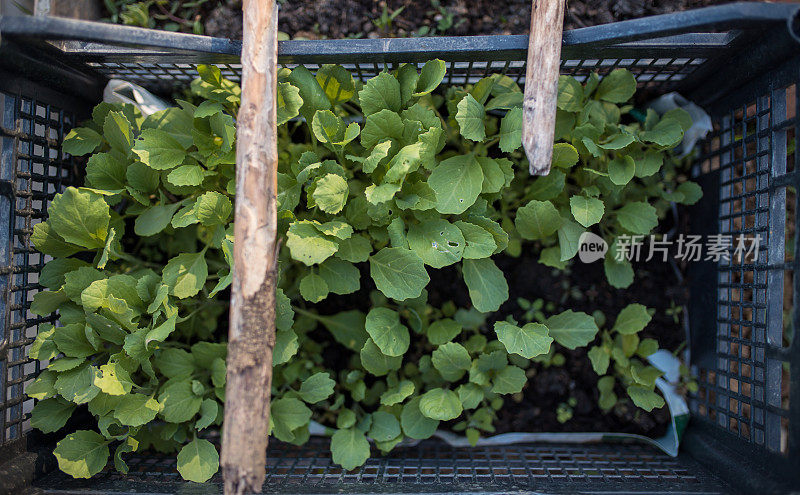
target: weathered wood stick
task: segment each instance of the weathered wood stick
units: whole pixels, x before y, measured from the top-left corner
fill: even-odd
[[[565,0],[532,0],[532,6],[523,107],[522,143],[529,161],[529,168],[531,175],[547,175],[550,171],[556,115],[556,108],[561,51]]]
[[[277,9],[274,0],[243,0],[242,86],[241,105],[237,120],[236,184],[234,242],[234,272],[231,295],[226,394],[221,463],[226,495],[260,493],[265,477],[272,374],[272,355],[275,342],[275,296],[277,249],[276,235],[277,153],[276,97],[277,79]]]

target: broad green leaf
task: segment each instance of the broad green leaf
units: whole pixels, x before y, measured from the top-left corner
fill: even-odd
[[[648,412],[663,407],[665,403],[662,397],[652,390],[640,385],[631,385],[627,387],[626,392],[636,406]]]
[[[145,129],[137,139],[134,145],[133,150],[141,162],[153,169],[158,170],[168,170],[176,167],[182,163],[186,156],[186,152],[182,144],[174,138],[168,132],[158,129]]]
[[[380,349],[370,337],[366,342],[360,352],[360,357],[362,365],[368,372],[376,376],[381,376],[385,375],[391,371],[399,369],[402,363],[402,356],[393,357],[383,354]]]
[[[340,65],[326,64],[319,68],[316,73],[316,79],[328,98],[331,104],[335,105],[350,100],[355,94],[355,84],[352,74]]]
[[[197,253],[183,253],[171,259],[164,268],[163,273],[163,283],[169,286],[171,295],[181,299],[195,296],[202,288],[205,283],[208,273],[207,265],[204,252]]]
[[[95,188],[106,190],[113,192],[120,192],[125,190],[127,164],[123,157],[116,153],[98,153],[92,155],[89,159],[86,166],[86,179],[88,184]]]
[[[361,144],[368,149],[375,148],[378,143],[392,139],[397,140],[402,137],[403,129],[403,121],[397,113],[388,109],[383,109],[366,117],[364,129],[361,133]],[[371,173],[381,158],[372,158],[373,151],[371,155],[372,161],[370,166],[365,168],[364,172]],[[383,152],[384,157],[388,151],[388,146],[384,145],[386,152]]]
[[[463,407],[457,394],[450,390],[440,388],[436,388],[427,392],[420,397],[419,406],[419,411],[426,417],[434,420],[447,421],[457,417],[463,412]]]
[[[63,152],[75,156],[82,156],[94,152],[103,141],[103,137],[94,130],[87,127],[79,127],[71,130],[64,138],[62,145]]]
[[[329,110],[319,110],[314,115],[312,122],[312,130],[317,140],[323,143],[333,143],[337,141],[340,136],[344,134],[344,123],[342,119]]]
[[[635,141],[635,139],[633,135],[625,133],[621,133],[615,135],[610,139],[603,143],[598,143],[599,147],[606,150],[618,150],[624,148]]]
[[[614,383],[615,381],[613,376],[604,376],[599,379],[597,386],[600,392],[600,396],[598,400],[598,404],[601,409],[605,411],[609,410],[614,407],[617,401],[617,397],[614,391]]]
[[[103,470],[107,463],[110,454],[108,446],[110,442],[96,432],[85,430],[80,430],[68,435],[58,443],[53,453],[57,460],[60,470],[76,478],[89,478]]]
[[[193,142],[191,132],[193,125],[193,116],[192,112],[179,108],[168,108],[147,116],[140,127],[143,129],[157,128],[167,132],[182,144],[185,148],[189,148]]]
[[[118,364],[113,362],[108,364],[100,365],[99,372],[94,379],[94,384],[103,392],[109,395],[116,396],[124,395],[130,393],[134,384],[125,368]]]
[[[594,371],[599,375],[603,375],[607,372],[610,362],[610,355],[608,351],[601,346],[594,346],[587,352]]]
[[[556,342],[569,349],[574,349],[585,346],[593,340],[599,330],[593,317],[584,313],[568,310],[557,315],[552,316],[547,319],[544,324],[549,330],[550,335]]]
[[[416,64],[408,63],[406,64],[402,64],[395,72],[395,76],[398,80],[400,86],[402,106],[405,106],[412,97],[415,91],[419,76],[417,71]]]
[[[672,147],[678,144],[683,139],[683,130],[679,121],[672,119],[661,119],[651,130],[643,131],[638,135],[642,141],[653,143],[663,147]]]
[[[201,185],[205,177],[204,169],[198,165],[181,165],[169,172],[167,176],[168,182],[176,186],[197,186]]]
[[[160,183],[160,176],[159,172],[140,162],[135,162],[128,165],[126,172],[126,178],[130,187],[137,191],[144,193],[150,193],[155,191],[158,187]],[[149,204],[149,201],[145,203]]]
[[[619,289],[627,288],[633,282],[634,274],[633,269],[629,261],[625,260],[619,261],[615,260],[613,255],[610,251],[604,260],[604,271],[607,279],[612,287]]]
[[[359,90],[359,99],[364,115],[368,116],[381,110],[388,109],[394,112],[399,112],[401,109],[401,99],[400,86],[396,78],[387,72],[383,72],[378,75],[367,82],[363,89]]]
[[[656,209],[648,203],[642,202],[631,202],[626,204],[621,208],[615,211],[620,226],[631,233],[644,235],[648,234],[657,226],[658,220]]]
[[[303,99],[301,98],[299,89],[287,82],[279,82],[277,85],[277,126],[282,125],[298,115],[299,111],[303,104]]]
[[[134,225],[134,232],[139,236],[145,237],[156,235],[165,229],[170,223],[174,214],[182,204],[180,203],[156,205],[148,208],[141,214],[137,216]]]
[[[333,394],[336,382],[332,380],[327,372],[318,372],[305,380],[301,385],[299,392],[300,397],[309,404],[313,404],[324,400]]]
[[[594,97],[598,99],[614,103],[624,103],[632,97],[636,89],[636,80],[632,73],[625,69],[616,69],[601,79]]]
[[[494,329],[501,343],[502,342],[509,354],[517,354],[527,359],[531,359],[535,357],[549,352],[553,339],[549,335],[548,327],[539,323],[528,323],[521,327],[504,321],[499,321],[494,324]]]
[[[123,113],[119,111],[109,111],[106,116],[103,125],[103,134],[112,149],[121,153],[126,157],[130,154],[133,143],[133,133],[131,123]]]
[[[45,316],[50,314],[57,310],[63,303],[68,301],[68,298],[62,289],[57,291],[43,291],[36,293],[30,306],[30,311],[35,314],[41,316]]]
[[[97,352],[86,338],[85,326],[79,323],[74,323],[64,326],[55,328],[53,339],[59,351],[68,357],[84,358]]]
[[[552,166],[562,168],[568,169],[577,164],[579,157],[577,150],[571,145],[567,143],[556,143],[553,149]]]
[[[70,417],[75,409],[76,405],[59,398],[53,398],[40,401],[36,403],[31,413],[30,423],[32,427],[37,429],[45,433],[52,433],[62,428]]]
[[[58,375],[54,385],[59,394],[66,399],[77,404],[87,403],[97,395],[101,390],[93,383],[98,371],[96,367],[86,364],[81,367],[60,373]]]
[[[458,110],[455,117],[460,127],[460,133],[465,138],[473,141],[480,142],[484,140],[486,136],[484,118],[485,120],[485,110],[482,104],[475,100],[474,96],[467,94],[457,105]],[[506,137],[506,144],[510,146],[514,136],[512,135]],[[521,115],[520,113],[519,124],[521,134]],[[508,124],[515,129],[517,124]],[[507,134],[513,131],[507,130]],[[503,132],[501,126],[501,133]]]
[[[421,71],[417,83],[416,90],[413,94],[413,96],[418,97],[423,96],[435,90],[444,78],[446,71],[446,65],[444,61],[437,59],[426,61]]]
[[[454,342],[450,342],[441,345],[432,353],[431,357],[433,365],[440,373],[445,380],[452,382],[458,381],[470,367],[472,361],[468,352],[462,345]]]
[[[66,242],[54,229],[49,222],[41,222],[33,225],[33,232],[30,239],[36,249],[45,254],[55,257],[61,257],[70,256],[82,250],[82,248],[73,244]]]
[[[192,355],[188,352],[182,349],[170,348],[166,348],[158,351],[155,357],[155,363],[160,372],[169,378],[180,376],[187,376],[194,372],[197,368]]]
[[[329,258],[319,266],[319,274],[325,281],[329,291],[336,294],[350,294],[360,289],[360,272],[352,263],[336,258]]]
[[[25,393],[30,397],[39,400],[55,397],[58,394],[55,385],[58,375],[54,372],[48,369],[42,371],[36,378],[36,379],[25,387]],[[60,359],[55,362],[61,361]]]
[[[515,221],[515,225],[520,235],[525,239],[533,240],[546,238],[556,232],[563,222],[557,210],[550,201],[545,201],[531,200],[524,206],[517,210]]]
[[[386,308],[374,308],[367,314],[365,327],[372,340],[384,355],[393,357],[402,356],[408,350],[410,343],[410,335],[408,329],[400,321],[399,315],[396,311]]]
[[[426,334],[430,343],[434,345],[440,345],[448,343],[461,333],[462,329],[462,325],[453,319],[447,318],[443,318],[432,322],[426,331]]]
[[[541,201],[549,200],[556,197],[564,190],[566,177],[565,173],[556,169],[551,169],[550,173],[546,176],[535,179],[530,187],[525,197]]]
[[[369,457],[370,453],[370,447],[364,433],[355,428],[339,429],[332,435],[330,447],[333,462],[341,466],[348,471],[352,470],[364,464]]]
[[[444,160],[435,167],[428,180],[428,185],[434,190],[437,200],[436,210],[443,214],[461,214],[474,204],[482,189],[483,179],[483,173],[480,165],[473,154],[459,155]]]
[[[331,103],[315,77],[309,70],[302,66],[298,66],[292,70],[289,79],[292,85],[298,88],[300,97],[302,101],[302,106],[299,111],[309,123],[312,119],[317,110],[325,110],[331,108]]]
[[[212,443],[205,439],[195,438],[181,449],[177,456],[177,469],[183,479],[199,483],[203,483],[209,480],[219,469],[219,455],[216,449]]]
[[[272,432],[278,436],[282,436],[291,435],[291,432],[308,424],[312,415],[312,411],[304,404],[299,400],[295,398],[280,398],[271,402],[271,416],[270,421],[272,425]]]
[[[325,279],[316,273],[310,272],[303,277],[300,281],[299,288],[300,295],[307,301],[314,303],[318,302],[326,298],[330,291]]]
[[[114,418],[118,420],[122,425],[134,427],[142,426],[154,420],[161,409],[161,405],[154,398],[147,395],[136,393],[120,396],[113,409]]]
[[[47,223],[64,241],[90,249],[102,248],[105,244],[110,219],[109,206],[101,195],[87,190],[69,187],[62,194],[57,194],[48,208],[49,219]]]
[[[367,261],[372,251],[372,245],[368,239],[361,235],[353,235],[353,236],[340,242],[336,257],[352,263],[358,263]]]
[[[370,273],[377,287],[384,295],[399,301],[418,297],[430,279],[425,269],[422,259],[411,250],[400,248],[384,248],[369,258],[370,264]]]
[[[566,261],[571,259],[577,254],[580,247],[579,241],[581,236],[585,231],[583,227],[577,223],[570,220],[565,220],[559,228],[557,234],[558,234],[560,254],[560,261]]]
[[[404,405],[401,415],[401,423],[402,429],[407,437],[420,440],[428,438],[434,434],[439,424],[439,420],[435,420],[425,416],[421,411],[420,407],[421,397],[415,397]]]
[[[392,199],[397,192],[402,188],[399,184],[394,184],[389,183],[385,184],[368,186],[365,191],[365,194],[368,202],[374,205],[379,205]]]
[[[346,181],[341,176],[334,174],[327,174],[318,180],[317,179],[313,194],[314,201],[319,209],[326,213],[333,214],[339,213],[344,207],[347,200],[348,192],[348,187]]]
[[[521,146],[522,128],[522,107],[515,107],[508,111],[506,115],[502,118],[499,133],[499,147],[504,153],[509,153],[517,149]]]
[[[558,86],[557,106],[559,109],[571,112],[577,112],[583,109],[583,88],[578,81],[571,77],[563,75],[559,77]]]
[[[389,388],[381,395],[380,399],[381,405],[390,406],[400,403],[413,394],[415,390],[414,383],[409,380],[402,380],[393,387]]]
[[[572,196],[570,199],[570,208],[573,216],[578,223],[585,227],[589,227],[600,222],[604,213],[604,205],[602,201],[596,198],[591,198],[584,196]]]
[[[370,438],[380,442],[392,440],[401,434],[401,427],[399,422],[395,415],[384,411],[378,411],[372,414],[372,424],[369,431]]]
[[[483,389],[479,386],[473,383],[467,383],[459,386],[456,391],[464,409],[473,409],[479,406],[484,397]]]
[[[615,159],[611,160],[608,165],[609,178],[614,184],[623,186],[629,183],[634,176],[636,167],[634,159],[627,155],[618,155]]]
[[[201,405],[200,417],[195,424],[195,428],[199,431],[205,429],[213,423],[219,414],[220,405],[213,399],[204,399]]]
[[[336,241],[329,236],[322,233],[310,222],[306,221],[296,221],[291,224],[287,233],[287,246],[290,250],[293,259],[300,261],[309,266],[323,262],[337,251],[338,245]]]
[[[496,251],[497,245],[491,232],[478,225],[464,221],[458,221],[454,224],[460,229],[465,241],[462,257],[466,259],[477,259],[489,257]]]
[[[165,421],[173,423],[180,423],[191,420],[199,410],[203,399],[194,394],[191,383],[188,378],[177,378],[171,380],[161,388],[159,395],[158,400],[162,407],[162,416]]]
[[[687,181],[682,183],[677,187],[676,191],[684,195],[684,200],[680,203],[688,205],[693,205],[697,203],[703,195],[701,187],[697,184],[691,181]]]
[[[209,191],[198,197],[193,208],[193,212],[196,217],[204,226],[225,225],[233,210],[233,206],[229,198],[223,194],[215,191]]]
[[[464,280],[469,290],[469,294],[473,305],[478,311],[485,312],[497,311],[502,303],[508,299],[508,285],[502,272],[491,259],[467,260],[463,260],[463,272]]]
[[[434,268],[442,268],[461,260],[466,245],[461,229],[442,218],[411,225],[408,232],[408,247],[422,259],[424,263]]]
[[[498,371],[493,380],[492,392],[499,394],[513,394],[521,392],[527,380],[524,370],[516,366],[509,365]]]
[[[336,341],[351,350],[356,352],[360,351],[369,337],[365,329],[365,314],[356,310],[349,310],[330,316],[316,316],[316,318],[333,336]]]
[[[618,315],[612,330],[624,335],[628,335],[635,334],[645,328],[652,318],[648,312],[646,307],[637,303],[629,305],[622,309]]]

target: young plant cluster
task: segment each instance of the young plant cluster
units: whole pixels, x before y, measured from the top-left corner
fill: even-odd
[[[285,442],[304,443],[312,419],[332,428],[332,460],[350,470],[365,463],[371,443],[386,453],[406,439],[427,439],[441,426],[464,432],[472,442],[489,432],[504,397],[523,390],[531,359],[556,363],[558,345],[572,350],[592,343],[600,330],[593,316],[569,310],[520,326],[512,319],[486,324],[509,296],[507,281],[491,256],[519,253],[521,240],[538,240],[544,264],[562,268],[577,252],[577,238],[589,227],[606,235],[650,233],[665,201],[696,201],[698,187],[661,171],[666,150],[678,143],[689,123],[684,113],[649,114],[642,124],[628,117],[635,81],[629,72],[617,70],[601,80],[594,74],[583,85],[571,78],[561,78],[553,172],[531,182],[520,148],[522,90],[507,76],[493,75],[472,84],[435,93],[445,75],[445,63],[434,59],[420,69],[407,64],[362,83],[341,66],[325,65],[314,74],[303,67],[280,70],[278,87],[279,161],[278,221],[281,240],[271,434]],[[235,122],[240,90],[213,66],[201,66],[189,100],[144,118],[132,107],[100,103],[85,126],[71,131],[64,141],[64,153],[87,157],[85,187],[66,189],[49,204],[47,221],[35,225],[31,240],[39,251],[54,258],[44,268],[31,310],[43,316],[58,311],[59,325],[42,327],[29,353],[47,366],[26,392],[38,401],[32,413],[32,426],[48,433],[61,429],[77,407],[88,407],[98,427],[67,434],[54,451],[62,470],[76,477],[90,477],[106,467],[112,448],[115,467],[125,473],[124,454],[148,448],[177,453],[178,470],[186,480],[206,481],[218,470],[218,453],[205,432],[222,423],[225,383],[226,292],[232,273]],[[649,321],[649,315],[625,308],[592,359],[596,370],[606,353],[627,373],[620,379],[638,406],[654,405],[655,399],[640,400],[650,376],[627,351],[632,347],[642,356],[652,346],[644,341],[634,345],[629,337]],[[428,304],[429,281],[449,265],[461,274],[472,308]],[[324,310],[327,298],[362,291],[369,309]],[[614,285],[630,284],[631,266],[606,259],[606,273]],[[613,335],[622,335],[619,355]]]

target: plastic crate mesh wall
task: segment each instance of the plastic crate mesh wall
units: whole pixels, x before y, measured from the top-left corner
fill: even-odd
[[[0,226],[9,230],[0,233],[0,284],[5,294],[0,300],[0,313],[4,318],[0,334],[0,446],[21,436],[28,428],[26,422],[34,401],[23,395],[23,386],[37,375],[40,369],[39,363],[26,358],[28,348],[36,336],[40,324],[55,321],[55,316],[39,317],[28,311],[34,294],[42,288],[38,284],[38,275],[47,259],[35,250],[28,240],[34,225],[46,217],[47,204],[72,180],[71,160],[63,157],[60,150],[61,140],[73,125],[74,116],[51,104],[20,95],[0,92],[0,194]]]
[[[715,122],[716,131],[706,140],[700,166],[703,172],[719,173],[720,189],[718,233],[732,238],[734,247],[740,235],[748,237],[760,236],[760,247],[757,259],[724,258],[717,264],[717,317],[715,363],[711,366],[697,368],[700,390],[690,403],[693,416],[703,418],[738,438],[773,452],[786,452],[788,443],[789,389],[789,349],[791,334],[785,330],[790,326],[794,295],[792,290],[796,217],[795,191],[788,184],[793,183],[798,157],[795,151],[795,140],[798,135],[798,86],[791,85],[764,92],[752,101],[732,109]]]

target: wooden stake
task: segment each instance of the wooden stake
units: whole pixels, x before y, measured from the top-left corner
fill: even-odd
[[[259,493],[264,482],[269,419],[272,371],[272,354],[275,341],[275,295],[277,251],[276,181],[277,157],[276,93],[277,83],[277,10],[274,0],[243,0],[242,86],[241,105],[237,120],[236,188],[235,211],[234,273],[231,296],[225,413],[222,444],[222,470],[226,495]]]
[[[547,175],[550,170],[552,156],[562,39],[565,0],[532,0],[532,7],[523,108],[522,143],[529,161],[529,170],[532,175]]]

